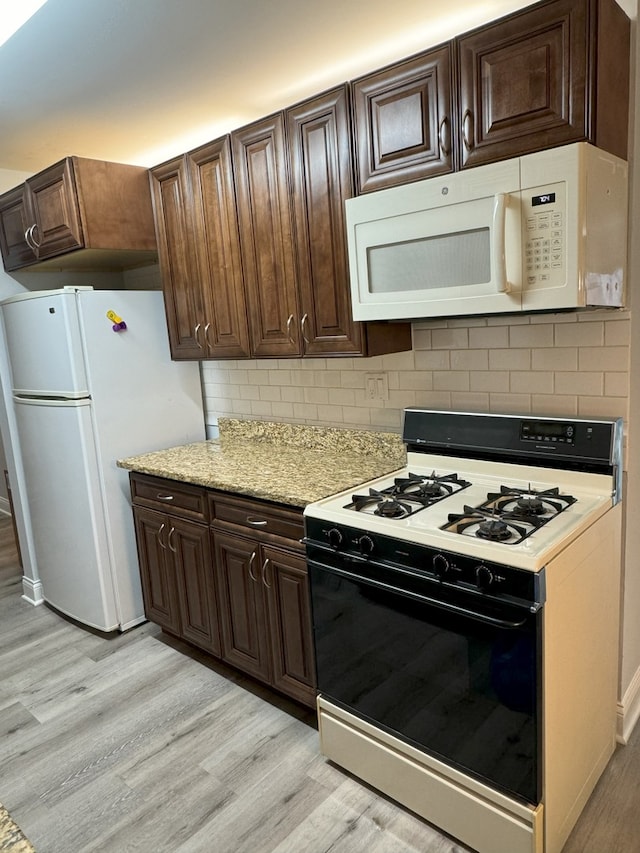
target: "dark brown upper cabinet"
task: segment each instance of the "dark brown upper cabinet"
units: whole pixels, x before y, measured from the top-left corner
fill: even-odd
[[[297,355],[301,353],[301,332],[298,321],[300,314],[297,296],[294,253],[285,142],[284,115],[278,113],[231,133],[237,197],[237,204],[245,288],[249,309],[249,325],[252,354],[256,357]]]
[[[629,19],[614,0],[549,0],[477,29],[457,39],[459,74],[459,158],[463,168],[576,141],[586,140],[623,158],[627,156],[629,77]]]
[[[356,323],[352,318],[343,202],[353,195],[353,168],[351,150],[348,86],[341,86],[291,108],[286,112],[287,134],[291,168],[291,181],[295,245],[297,249],[297,276],[300,312],[299,324],[304,354],[312,356],[368,355],[409,349],[411,345],[409,324]]]
[[[453,168],[453,97],[451,44],[445,44],[365,76],[353,82],[353,94],[357,160],[357,192],[361,193],[450,172]]]
[[[228,136],[153,168],[150,173],[159,256],[172,357],[176,359],[194,359],[249,356],[246,314]]]
[[[141,167],[76,157],[68,157],[28,179],[24,184],[0,196],[0,243],[5,269],[10,271],[37,264],[42,267],[47,261],[65,269],[121,269],[135,264],[156,261],[156,245],[147,170]]]
[[[150,178],[154,212],[160,269],[162,278],[170,347],[173,359],[203,359],[205,351],[201,332],[203,312],[202,297],[203,292],[198,276],[193,240],[194,231],[191,214],[192,208],[188,165],[186,155],[182,155],[156,167],[150,171]]]

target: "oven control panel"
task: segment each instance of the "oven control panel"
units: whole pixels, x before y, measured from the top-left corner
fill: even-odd
[[[307,555],[309,559],[316,559],[338,571],[357,571],[370,577],[383,576],[387,579],[395,577],[394,584],[412,587],[412,578],[416,586],[432,585],[431,593],[440,595],[447,590],[451,593],[457,591],[499,601],[526,606],[536,610],[544,601],[544,575],[447,551],[440,551],[421,544],[417,544],[340,524],[336,524],[312,517],[305,517]]]

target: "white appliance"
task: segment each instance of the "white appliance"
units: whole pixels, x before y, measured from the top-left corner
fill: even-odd
[[[305,541],[311,591],[317,675],[320,745],[324,755],[480,853],[559,853],[614,749],[616,740],[621,528],[621,471],[622,421],[479,414],[408,409],[404,421],[407,467],[305,507]]]
[[[594,306],[622,307],[627,253],[627,206],[628,182],[626,162],[587,143],[577,143],[364,195],[346,201],[347,239],[354,320],[387,320],[567,309]]]
[[[144,615],[127,472],[116,467],[117,458],[204,439],[204,422],[198,364],[170,361],[162,292],[95,291],[90,287],[68,287],[58,290],[23,293],[2,301],[1,305],[11,369],[15,414],[37,565],[45,601],[65,615],[100,631],[125,630],[145,620]]]

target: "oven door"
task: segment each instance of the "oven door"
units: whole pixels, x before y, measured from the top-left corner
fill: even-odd
[[[467,592],[435,594],[440,584],[386,568],[347,560],[335,554],[321,555],[319,548],[308,561],[312,600],[319,694],[370,722],[495,788],[534,805],[540,801],[540,663],[541,611],[534,614],[526,607],[477,607],[473,600],[484,598]]]

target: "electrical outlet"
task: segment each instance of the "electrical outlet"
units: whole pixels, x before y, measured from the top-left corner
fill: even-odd
[[[387,375],[384,373],[365,373],[365,392],[367,400],[386,401],[389,395]]]

